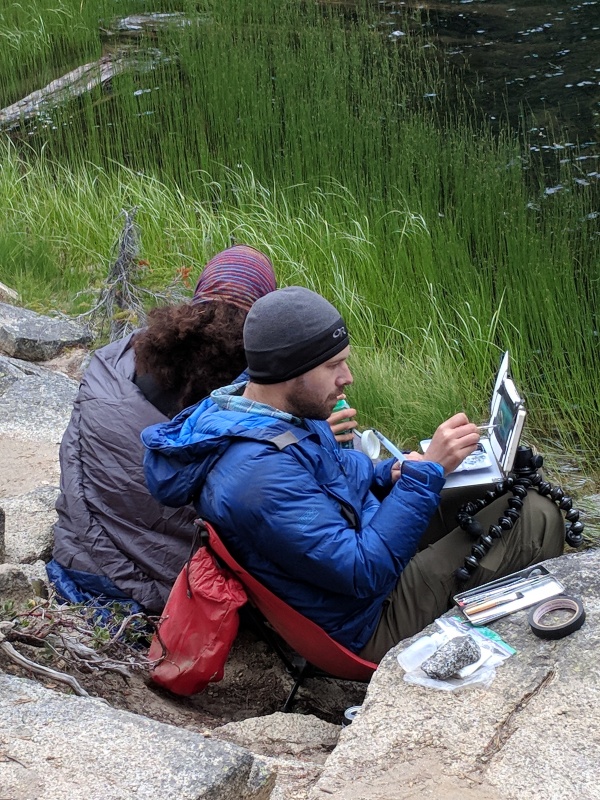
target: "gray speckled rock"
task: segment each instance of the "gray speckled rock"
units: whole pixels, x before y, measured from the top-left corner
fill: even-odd
[[[49,583],[44,562],[40,560],[32,564],[14,564],[8,563],[0,564],[0,604],[5,600],[28,599],[43,591],[42,585]]]
[[[228,723],[215,729],[213,733],[213,737],[227,740],[248,748],[257,753],[277,757],[303,758],[322,763],[328,754],[335,746],[339,737],[340,726],[325,721],[311,715],[277,712],[270,715]]]
[[[96,699],[69,696],[51,691],[32,681],[17,678],[0,673],[0,743],[3,757],[0,761],[0,784],[3,798],[58,800],[246,800],[269,800],[274,784],[274,773],[245,749],[221,741],[206,739],[202,735],[112,708]]]
[[[91,338],[82,327],[68,320],[45,316],[30,310],[0,302],[0,350],[11,356],[30,361],[40,361],[50,359],[56,356],[67,347],[88,343]]]
[[[0,564],[4,562],[5,558],[5,514],[4,510],[0,507]]]
[[[481,658],[481,651],[478,645],[471,636],[456,636],[441,646],[433,655],[421,664],[421,668],[429,677],[440,680],[444,680],[452,676],[465,666],[473,664]]]
[[[450,800],[550,800],[600,800],[600,783],[598,779],[598,748],[600,741],[600,549],[595,549],[546,561],[545,565],[564,585],[566,593],[580,597],[586,610],[586,624],[578,631],[558,641],[541,640],[532,633],[525,609],[493,622],[489,626],[517,651],[498,667],[491,686],[462,692],[439,691],[407,683],[396,656],[422,634],[402,642],[384,657],[370,684],[361,712],[351,725],[342,730],[338,745],[329,757],[319,780],[309,791],[309,800],[415,800],[423,798]],[[422,633],[429,634],[438,630],[434,624]]]
[[[40,559],[50,561],[53,544],[53,527],[57,518],[55,503],[60,491],[57,486],[39,486],[34,490],[23,495],[3,498],[2,503],[4,507],[6,520],[5,535],[5,549],[4,560],[13,563],[32,563]]]
[[[74,400],[79,384],[66,376],[29,362],[0,356],[0,435],[4,434],[22,439],[45,439],[59,443],[70,418]]]

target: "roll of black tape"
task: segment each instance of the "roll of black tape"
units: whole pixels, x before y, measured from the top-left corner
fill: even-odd
[[[528,616],[529,623],[534,634],[540,638],[554,640],[560,639],[580,629],[585,621],[585,612],[581,601],[577,598],[565,595],[558,596],[541,602],[531,609]],[[548,614],[556,611],[566,611],[571,612],[569,617],[560,621],[554,621],[550,619],[544,621],[544,617]]]

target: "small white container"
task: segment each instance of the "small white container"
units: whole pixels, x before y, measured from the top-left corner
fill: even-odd
[[[440,646],[449,639],[444,633],[434,633],[428,636],[423,636],[414,641],[408,648],[398,654],[397,660],[401,667],[407,672],[411,672],[419,667],[425,660],[433,655]]]
[[[372,460],[376,460],[380,456],[381,444],[371,429],[365,429],[360,435],[360,450],[364,453]]]
[[[345,710],[344,714],[344,718],[342,722],[342,727],[346,727],[351,724],[354,719],[356,715],[360,710],[362,706],[353,706]]]

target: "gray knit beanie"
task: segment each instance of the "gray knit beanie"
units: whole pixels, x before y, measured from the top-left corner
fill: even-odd
[[[244,343],[249,375],[252,382],[260,384],[271,384],[286,381],[305,373],[336,355],[349,345],[349,338],[344,321],[335,307],[318,294],[304,287],[292,286],[271,292],[256,301],[248,313],[244,327]]]

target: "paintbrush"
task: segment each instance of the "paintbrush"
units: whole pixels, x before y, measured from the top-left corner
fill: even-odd
[[[517,591],[503,597],[498,597],[494,599],[463,608],[463,612],[469,615],[479,613],[516,600],[522,599],[525,595],[521,592]]]

